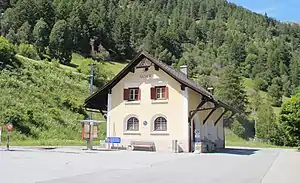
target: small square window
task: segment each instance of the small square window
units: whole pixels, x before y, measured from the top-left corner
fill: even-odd
[[[139,90],[138,88],[133,88],[129,89],[129,101],[137,101],[138,100],[138,96]]]
[[[166,99],[165,92],[165,87],[157,87],[156,90],[156,99],[161,100],[162,99]]]

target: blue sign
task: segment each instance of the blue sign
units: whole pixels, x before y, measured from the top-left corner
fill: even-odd
[[[194,141],[197,142],[201,142],[201,139],[199,138],[195,138]]]
[[[105,141],[107,143],[121,143],[121,138],[119,137],[107,137]]]
[[[147,121],[144,121],[143,124],[145,126],[148,124]]]

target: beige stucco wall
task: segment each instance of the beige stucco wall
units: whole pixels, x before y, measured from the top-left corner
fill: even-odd
[[[109,131],[110,136],[121,137],[122,145],[126,147],[129,145],[131,140],[136,140],[154,142],[156,146],[157,151],[172,151],[172,140],[178,140],[179,144],[183,151],[188,151],[188,127],[187,118],[184,122],[184,102],[183,91],[181,89],[180,84],[168,75],[163,70],[156,71],[152,65],[147,72],[142,69],[136,69],[134,73],[129,73],[112,89],[111,100],[111,109],[109,117],[110,126]],[[154,103],[150,98],[150,88],[153,86],[158,86],[160,85],[166,85],[169,89],[169,100],[162,103]],[[123,101],[123,89],[127,87],[139,87],[141,90],[141,102],[127,102]],[[153,132],[153,120],[160,115],[166,117],[167,121],[168,121],[167,132],[161,133],[157,132]],[[126,120],[131,116],[136,116],[139,120],[139,132],[126,132]],[[149,78],[140,77],[148,74],[153,75]],[[143,121],[147,121],[148,125],[143,125]]]

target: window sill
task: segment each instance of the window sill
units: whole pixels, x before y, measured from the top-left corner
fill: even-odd
[[[122,134],[127,135],[141,135],[141,133],[139,132],[131,131],[127,131]]]
[[[154,131],[149,134],[151,135],[156,135],[167,136],[171,135],[167,132],[161,131],[162,132],[156,131],[154,133]]]
[[[125,101],[125,105],[139,105],[140,103],[140,101]]]
[[[152,104],[166,104],[170,101],[166,99],[164,100],[152,100]]]

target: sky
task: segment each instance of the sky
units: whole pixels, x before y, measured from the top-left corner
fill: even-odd
[[[227,1],[231,2],[255,12],[264,14],[267,13],[269,17],[271,17],[283,22],[287,21],[292,22],[300,22],[300,0],[229,0]]]

